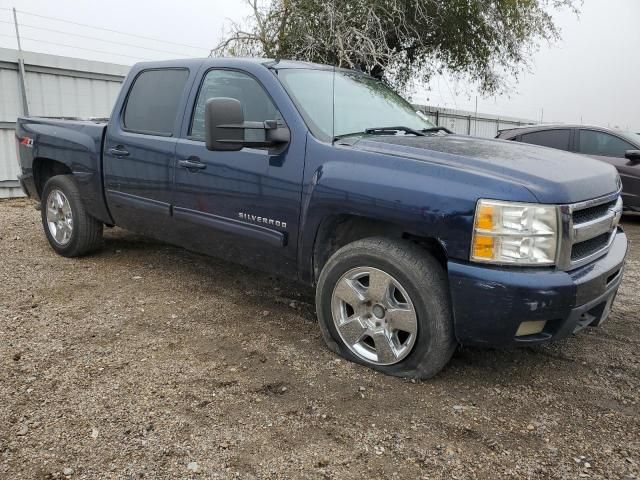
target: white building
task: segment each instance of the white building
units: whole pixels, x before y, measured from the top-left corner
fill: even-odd
[[[112,107],[119,92],[120,85],[129,68],[125,66],[30,52],[24,52],[27,97],[29,114],[35,116],[106,117],[110,115]],[[17,117],[24,114],[17,50],[0,48],[0,198],[22,195],[17,179],[19,171],[16,152],[15,125]]]

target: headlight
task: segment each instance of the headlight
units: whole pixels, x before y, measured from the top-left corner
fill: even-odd
[[[548,205],[497,201],[480,199],[477,204],[475,215],[472,245],[470,257],[472,261],[501,264],[534,265],[551,265],[555,263],[558,239],[558,210],[556,206]]]

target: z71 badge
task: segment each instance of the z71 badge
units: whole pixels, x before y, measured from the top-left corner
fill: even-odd
[[[269,218],[256,215],[248,214],[241,212],[238,215],[240,219],[251,222],[256,223],[272,226],[283,228],[287,228],[287,223],[277,220]]]
[[[19,139],[19,144],[27,147],[28,148],[33,148],[34,142],[35,141],[31,138],[27,137],[24,137]]]

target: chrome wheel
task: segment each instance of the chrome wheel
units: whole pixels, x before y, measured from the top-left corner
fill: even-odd
[[[48,196],[46,204],[46,216],[48,229],[56,243],[63,246],[70,242],[73,230],[73,217],[70,204],[66,196],[61,190],[53,189]]]
[[[416,340],[418,329],[417,315],[413,304],[406,291],[395,278],[383,271],[372,267],[358,267],[347,272],[339,279],[332,293],[331,307],[334,324],[342,340],[355,355],[368,362],[380,365],[390,365],[400,362],[411,352]]]

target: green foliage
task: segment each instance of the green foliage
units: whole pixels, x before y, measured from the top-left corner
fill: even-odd
[[[576,12],[582,0],[271,0],[262,4],[255,0],[247,0],[254,13],[244,24],[232,24],[225,40],[211,52],[216,55],[250,55],[311,61],[359,69],[378,77],[382,77],[400,89],[413,80],[427,81],[435,74],[444,72],[476,82],[485,93],[494,93],[504,87],[506,79],[516,77],[520,71],[528,66],[533,54],[542,42],[552,42],[559,39],[559,32],[550,13],[555,9],[570,9]]]

